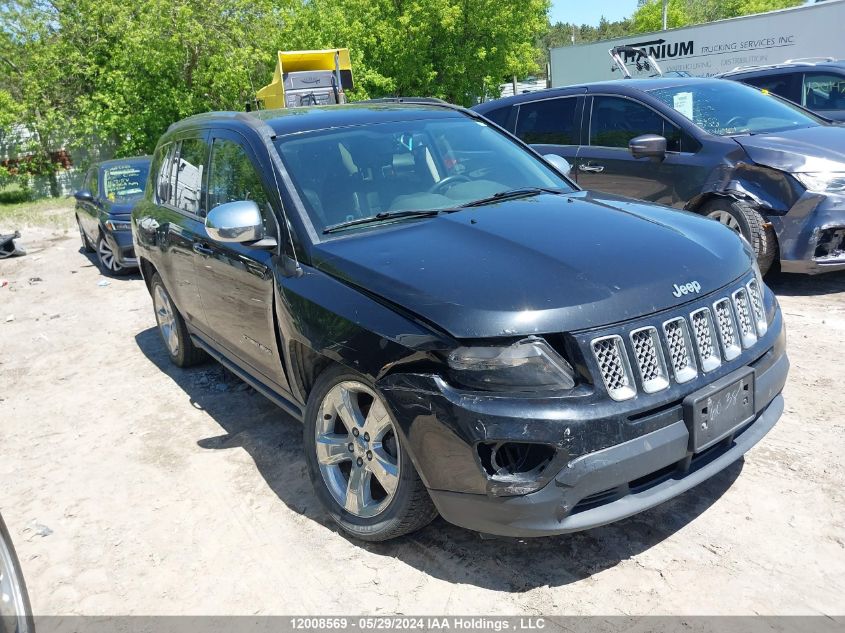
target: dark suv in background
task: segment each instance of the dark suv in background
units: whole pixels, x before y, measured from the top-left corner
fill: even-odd
[[[366,105],[199,115],[173,125],[156,148],[145,199],[132,211],[133,230],[142,273],[150,291],[161,337],[173,362],[184,367],[211,355],[304,424],[304,458],[318,498],[343,530],[365,540],[384,540],[418,529],[439,513],[449,522],[491,534],[538,536],[580,530],[626,517],[681,493],[731,464],[763,437],[781,416],[788,364],[781,313],[774,295],[763,284],[750,247],[731,231],[710,220],[611,195],[581,191],[538,154],[474,113],[442,104]]]
[[[95,252],[101,269],[106,275],[122,275],[137,268],[130,223],[130,213],[133,207],[143,196],[149,170],[150,156],[106,161],[92,165],[85,174],[82,189],[73,194],[76,200],[75,215],[79,230],[83,251]]]
[[[555,152],[573,164],[572,175],[581,187],[662,203],[710,217],[741,233],[752,245],[763,273],[778,260],[783,271],[815,273],[845,269],[845,128],[828,122],[791,103],[738,82],[696,78],[655,78],[610,81],[525,94],[480,104],[474,109],[544,153]]]
[[[792,60],[780,64],[740,68],[718,75],[723,78],[742,82],[760,89],[776,94],[832,120],[845,121],[845,61],[836,61],[832,57],[812,60]]]

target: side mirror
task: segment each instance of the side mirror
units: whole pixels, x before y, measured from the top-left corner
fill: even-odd
[[[543,158],[555,168],[559,172],[563,175],[568,176],[571,170],[571,166],[567,160],[559,155],[551,153],[543,155]]]
[[[81,190],[74,193],[75,200],[82,202],[83,201],[89,202],[93,200],[93,196],[91,192],[87,190]]]
[[[665,157],[667,140],[662,136],[653,134],[646,134],[633,138],[629,143],[629,149],[634,158],[651,158],[661,160]]]
[[[242,243],[262,240],[265,236],[263,221],[258,205],[252,199],[221,204],[210,211],[205,220],[206,231],[213,240],[220,242],[233,242]]]

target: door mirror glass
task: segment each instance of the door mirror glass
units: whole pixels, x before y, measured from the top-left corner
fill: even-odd
[[[93,201],[93,196],[91,192],[83,189],[74,193],[74,197],[79,201]]]
[[[242,243],[262,240],[265,236],[264,225],[258,205],[252,199],[221,204],[211,210],[205,220],[206,231],[213,240],[220,242],[233,242]]]
[[[665,137],[655,134],[645,134],[634,138],[629,141],[629,149],[634,158],[651,158],[660,160],[664,158],[666,153],[667,142]]]
[[[560,173],[565,176],[569,175],[571,170],[571,166],[565,158],[556,154],[551,153],[543,155],[544,159],[549,163]]]

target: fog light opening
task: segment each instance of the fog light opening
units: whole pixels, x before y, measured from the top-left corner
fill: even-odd
[[[488,476],[495,479],[511,479],[515,477],[523,478],[539,475],[551,461],[555,453],[554,447],[543,444],[512,442],[484,442],[477,445],[481,463]]]
[[[845,255],[845,228],[838,228],[836,229],[826,229],[821,232],[814,255],[814,259],[820,259],[838,257]]]

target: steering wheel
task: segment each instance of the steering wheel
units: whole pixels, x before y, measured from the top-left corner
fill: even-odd
[[[455,174],[447,177],[434,184],[429,190],[429,193],[438,194],[442,194],[452,186],[460,182],[471,182],[470,178],[461,174]]]
[[[747,123],[747,118],[742,116],[737,115],[728,120],[724,127],[728,129],[738,127],[743,123]]]

